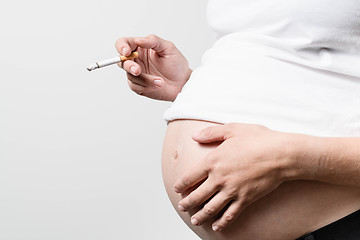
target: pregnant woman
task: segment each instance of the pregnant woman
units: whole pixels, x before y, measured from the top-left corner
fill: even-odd
[[[168,126],[163,148],[162,163],[164,183],[172,204],[185,222],[201,239],[277,240],[303,239],[308,240],[339,240],[360,239],[360,41],[360,3],[356,0],[339,1],[323,0],[210,0],[208,4],[208,19],[217,36],[217,41],[204,55],[201,67],[191,70],[186,59],[171,42],[155,36],[119,38],[115,46],[121,55],[128,55],[136,49],[140,57],[134,61],[126,61],[121,67],[126,70],[130,88],[136,93],[153,99],[174,101],[164,115]]]

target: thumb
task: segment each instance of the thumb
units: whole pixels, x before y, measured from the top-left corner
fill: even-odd
[[[194,140],[200,143],[209,143],[218,141],[222,141],[226,140],[226,135],[227,131],[226,130],[226,126],[222,125],[218,126],[214,126],[208,127],[196,133],[192,136],[193,140]]]
[[[139,46],[140,47],[147,49],[152,49],[156,52],[161,56],[163,56],[169,54],[168,51],[172,49],[173,44],[169,41],[163,39],[155,35],[150,35],[146,37],[142,37],[136,38],[134,40],[135,44]]]

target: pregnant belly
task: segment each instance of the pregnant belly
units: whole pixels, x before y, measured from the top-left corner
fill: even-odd
[[[211,227],[212,220],[200,226],[193,226],[190,222],[191,213],[195,213],[196,209],[189,213],[179,212],[177,208],[178,203],[181,199],[181,195],[175,193],[173,186],[175,182],[184,172],[193,167],[194,163],[204,157],[208,152],[217,147],[217,144],[205,145],[200,145],[190,138],[192,134],[208,126],[216,125],[216,123],[192,120],[177,120],[169,123],[164,142],[162,157],[162,167],[164,183],[171,202],[178,213],[183,220],[197,235],[203,239],[231,239],[252,240],[256,239],[263,240],[292,240],[308,232],[313,231],[355,211],[360,208],[360,191],[357,189],[349,188],[310,181],[295,181],[283,183],[273,192],[249,206],[238,218],[232,225],[220,232],[212,232]]]

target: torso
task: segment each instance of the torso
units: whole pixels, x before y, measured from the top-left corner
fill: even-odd
[[[163,149],[163,177],[168,194],[176,210],[180,196],[173,191],[173,184],[177,179],[217,145],[203,146],[192,140],[191,135],[195,132],[208,126],[220,123],[238,122],[263,125],[278,131],[299,133],[322,136],[360,136],[359,118],[360,114],[360,67],[360,54],[359,4],[357,0],[333,2],[329,0],[295,0],[291,1],[273,0],[209,0],[208,14],[210,24],[220,38],[204,56],[201,67],[196,69],[171,107],[164,116],[169,123]],[[190,217],[189,213],[178,212],[185,222],[203,239],[280,240],[290,240],[326,225],[360,208],[360,190],[310,181],[295,181],[282,184],[273,192],[248,207],[230,227],[217,234],[211,230],[211,222],[195,228],[189,221]],[[197,120],[175,120],[184,118]]]
[[[308,232],[313,231],[353,212],[360,209],[360,190],[310,181],[299,181],[287,182],[281,185],[274,191],[260,200],[249,206],[229,228],[225,229],[221,233],[216,233],[211,230],[211,221],[197,228],[190,223],[190,214],[181,212],[177,210],[177,205],[181,197],[173,191],[173,185],[178,178],[197,161],[203,157],[210,151],[216,147],[216,145],[207,146],[201,145],[192,140],[191,135],[195,132],[208,126],[218,124],[203,121],[187,120],[177,120],[169,123],[164,143],[162,159],[163,176],[166,189],[172,203],[179,214],[188,226],[203,239],[230,239],[252,240],[256,239],[263,240],[289,240],[294,239]]]

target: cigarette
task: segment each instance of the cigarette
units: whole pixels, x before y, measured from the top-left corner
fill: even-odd
[[[127,60],[131,60],[137,58],[138,58],[138,52],[133,52],[128,56],[120,56],[113,58],[101,61],[95,63],[90,65],[87,69],[89,71],[90,71],[107,66],[112,65],[117,63],[126,61]]]

